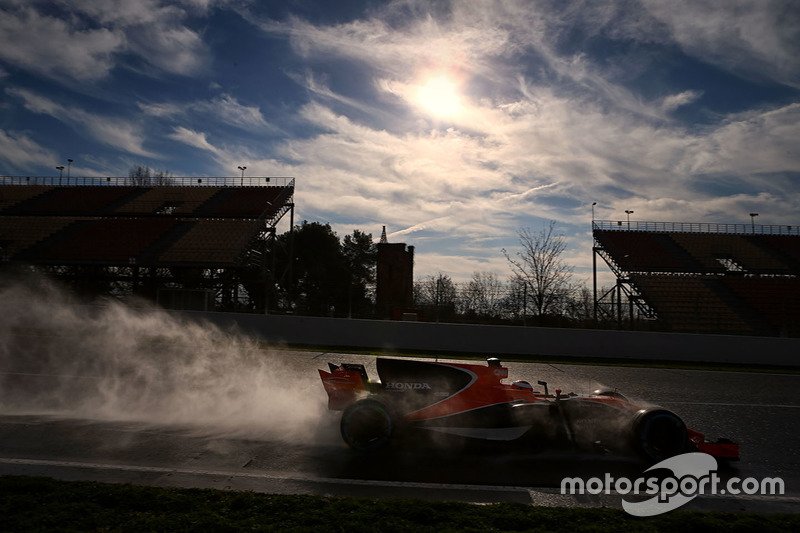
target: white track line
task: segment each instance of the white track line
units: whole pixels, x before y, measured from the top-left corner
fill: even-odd
[[[162,474],[167,475],[178,474],[208,476],[221,476],[231,478],[241,478],[325,484],[435,490],[455,490],[481,492],[506,492],[526,494],[533,501],[539,500],[538,496],[561,496],[565,498],[573,498],[577,496],[600,497],[591,493],[574,494],[562,494],[560,490],[552,487],[531,487],[461,484],[434,483],[313,477],[306,477],[289,474],[236,472],[228,471],[188,469],[146,466],[29,459],[5,458],[0,457],[0,464],[23,466],[58,467]],[[800,497],[783,495],[701,495],[697,498],[707,498],[800,504]],[[623,496],[612,490],[607,496]]]
[[[782,404],[767,404],[745,403],[708,402],[677,401],[664,400],[655,403],[664,404],[687,405],[714,406],[745,407],[768,408],[783,408],[796,409],[800,408],[800,405]]]
[[[519,492],[528,493],[529,488],[514,486],[504,486],[434,483],[392,481],[384,480],[369,480],[300,476],[288,474],[235,472],[228,471],[188,469],[146,466],[46,460],[7,458],[0,457],[0,464],[27,466],[41,466],[75,468],[81,468],[99,470],[114,470],[118,471],[168,474],[182,474],[212,476],[219,476],[301,482],[369,486],[402,487],[408,488],[462,490],[502,492]]]

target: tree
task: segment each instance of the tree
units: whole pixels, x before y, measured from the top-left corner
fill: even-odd
[[[166,171],[154,171],[146,166],[136,165],[129,170],[129,180],[132,185],[141,186],[166,185],[175,184],[170,173]]]
[[[502,301],[505,290],[503,284],[494,272],[481,272],[475,271],[472,278],[460,292],[459,299],[459,311],[467,315],[471,314],[481,318],[497,318],[501,315]]]
[[[434,312],[434,318],[437,322],[443,319],[451,319],[455,317],[455,304],[457,297],[457,293],[456,288],[451,278],[446,274],[440,272],[437,276],[431,275],[415,283],[414,290],[414,297],[416,305],[429,308]]]
[[[291,291],[298,307],[297,311],[318,316],[329,316],[346,308],[346,290],[348,278],[344,261],[342,257],[339,238],[328,224],[304,221],[301,225],[294,228],[294,256],[292,260],[292,284]]]
[[[370,235],[356,229],[352,235],[346,235],[341,241],[329,224],[303,221],[301,225],[295,226],[292,233],[286,232],[276,238],[274,243],[275,261],[275,281],[278,291],[277,300],[280,307],[292,307],[294,312],[316,316],[371,316],[373,310],[372,289],[375,279],[376,260],[377,252]],[[289,255],[290,249],[293,256],[290,264]]]
[[[593,293],[588,286],[581,285],[574,293],[567,303],[565,311],[566,316],[580,325],[588,324],[593,321],[594,307]]]
[[[355,229],[352,235],[345,235],[341,244],[341,252],[349,275],[348,298],[348,316],[352,316],[353,312],[359,315],[371,314],[372,302],[372,295],[376,273],[377,251],[371,235]]]
[[[564,263],[562,255],[566,248],[565,236],[555,234],[555,221],[551,221],[536,234],[529,228],[521,228],[518,233],[522,250],[515,253],[513,257],[503,248],[503,253],[509,262],[514,275],[524,283],[525,295],[525,311],[532,305],[534,316],[541,317],[550,314],[559,314],[576,289],[571,280],[573,268]]]

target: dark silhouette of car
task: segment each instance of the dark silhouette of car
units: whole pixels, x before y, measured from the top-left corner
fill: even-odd
[[[396,440],[412,435],[434,438],[441,437],[488,442],[517,442],[536,447],[568,445],[572,447],[632,451],[651,462],[657,462],[672,456],[691,451],[708,453],[718,459],[739,460],[739,445],[726,439],[708,442],[703,434],[688,428],[678,415],[661,407],[639,406],[615,390],[597,390],[587,395],[565,394],[558,388],[551,394],[546,382],[536,382],[543,390],[537,390],[527,381],[502,382],[508,377],[508,369],[496,358],[487,359],[487,365],[386,358],[376,360],[379,381],[370,380],[363,364],[329,364],[329,371],[318,370],[329,399],[328,409],[342,411],[340,427],[343,439],[350,447],[363,452],[376,450]]]

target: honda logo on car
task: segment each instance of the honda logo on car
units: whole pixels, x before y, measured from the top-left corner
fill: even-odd
[[[389,382],[385,385],[387,390],[401,391],[412,390],[430,390],[431,386],[427,383],[421,382]]]

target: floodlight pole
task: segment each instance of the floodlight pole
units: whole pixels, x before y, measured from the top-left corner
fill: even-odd
[[[72,159],[68,159],[68,168],[67,166],[68,172],[68,181],[70,180],[71,172],[71,164],[73,161]]]
[[[627,216],[627,222],[628,230],[630,230],[630,215],[634,213],[634,211],[632,210],[625,210],[625,212]]]
[[[760,214],[752,212],[749,214],[751,218],[751,223],[752,233],[755,234],[754,218]]]
[[[593,279],[593,317],[595,325],[597,324],[597,313],[598,309],[597,292],[597,247],[593,242],[592,253]]]
[[[239,166],[237,167],[240,171],[241,169],[241,181],[240,185],[243,186],[243,182],[244,172],[245,171],[247,167],[245,166]]]
[[[62,184],[63,170],[65,168],[63,165],[54,167],[60,171],[59,180],[59,185],[61,185]]]

